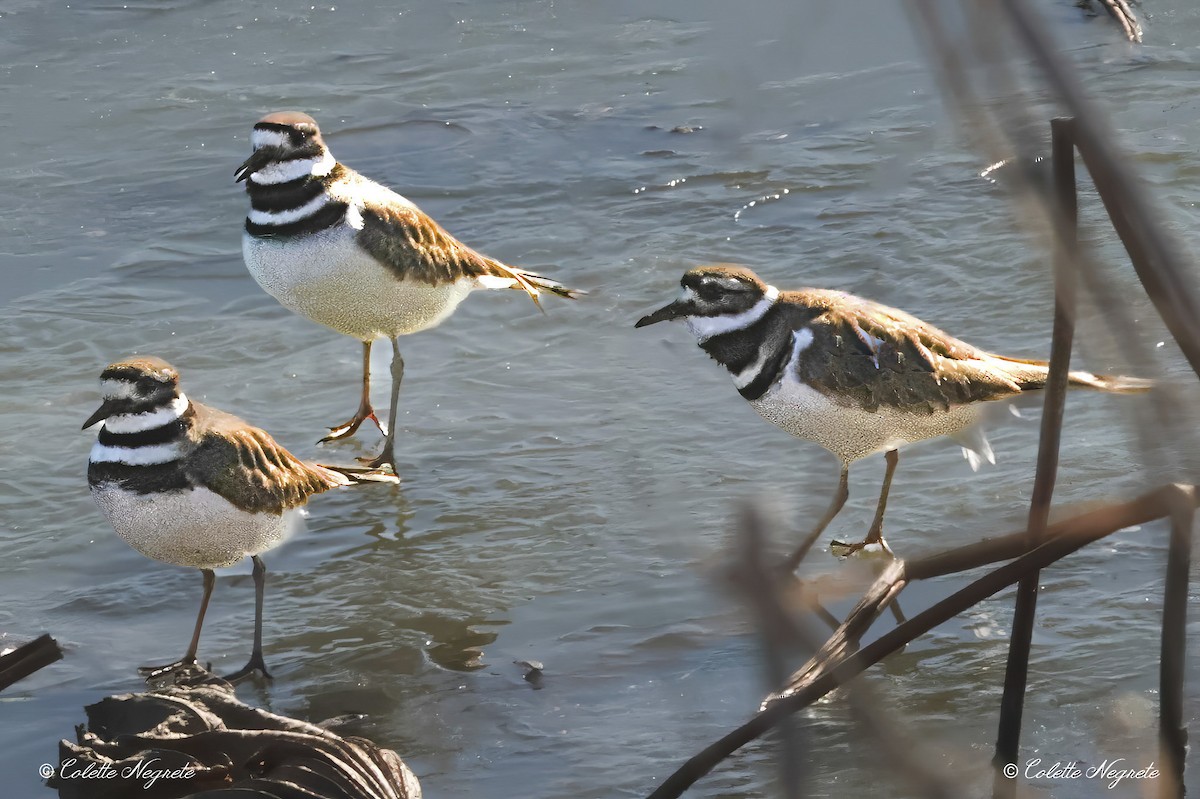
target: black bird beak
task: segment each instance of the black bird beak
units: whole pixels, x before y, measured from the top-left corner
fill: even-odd
[[[692,303],[681,300],[677,300],[638,320],[635,325],[635,329],[665,321],[669,321],[694,314],[695,310]]]
[[[106,419],[115,413],[117,409],[115,401],[107,400],[102,403],[98,410],[86,420],[81,429],[85,430]]]
[[[235,182],[241,182],[245,180],[252,174],[260,170],[273,160],[276,154],[271,147],[262,147],[253,152],[250,157],[243,162],[235,171]]]

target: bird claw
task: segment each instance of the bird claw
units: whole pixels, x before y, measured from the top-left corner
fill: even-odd
[[[393,451],[390,446],[386,446],[383,452],[378,456],[374,458],[357,458],[358,461],[371,470],[378,470],[381,472],[395,474],[395,461]]]
[[[265,679],[272,679],[272,675],[268,671],[265,665],[261,652],[254,652],[247,664],[242,669],[222,678],[228,682],[236,683],[250,676],[256,671],[260,672]]]
[[[835,540],[830,541],[830,551],[835,557],[846,558],[857,553],[861,553],[865,555],[886,556],[895,560],[895,555],[881,535],[873,537],[869,535],[862,541],[851,543]]]
[[[330,433],[317,442],[320,444],[347,438],[355,434],[364,421],[371,420],[385,437],[388,433],[386,425],[379,420],[373,409],[369,408],[360,408],[358,413],[349,420],[329,428]]]

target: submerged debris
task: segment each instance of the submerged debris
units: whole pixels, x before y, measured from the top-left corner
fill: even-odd
[[[522,678],[533,685],[535,689],[542,687],[542,683],[544,675],[544,664],[536,660],[516,660],[512,661],[526,671]]]
[[[46,633],[37,638],[20,646],[0,652],[0,690],[7,688],[19,680],[58,660],[62,659],[63,653],[56,641]]]

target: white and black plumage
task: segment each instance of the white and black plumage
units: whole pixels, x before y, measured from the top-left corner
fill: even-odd
[[[838,491],[816,534],[832,520],[848,498],[848,469],[852,462],[876,453],[886,453],[888,466],[874,521],[864,541],[842,547],[851,552],[871,543],[884,547],[881,524],[900,446],[945,435],[960,444],[973,469],[995,457],[978,422],[986,404],[1044,388],[1048,375],[1047,362],[1006,357],[980,350],[904,312],[842,292],[816,289],[779,292],[742,266],[717,265],[691,269],[682,277],[682,297],[636,322],[637,327],[683,318],[705,352],[729,371],[740,394],[764,418],[793,435],[819,443],[842,461]],[[1148,380],[1070,372],[1070,386],[1124,393],[1143,392],[1151,386]]]
[[[142,555],[167,563],[201,569],[204,579],[204,594],[190,645],[183,659],[163,667],[147,667],[142,671],[155,675],[194,662],[202,624],[215,580],[213,569],[233,565],[246,556],[253,558],[256,593],[256,613],[253,652],[247,666],[229,678],[238,680],[256,669],[268,676],[262,655],[262,610],[265,570],[260,554],[280,543],[293,520],[292,515],[316,493],[361,482],[398,482],[367,470],[323,466],[298,460],[263,431],[238,418],[188,399],[179,387],[178,371],[157,357],[138,357],[109,364],[100,375],[104,402],[84,424],[84,428],[103,423],[89,458],[88,480],[94,499],[119,535]]]
[[[363,379],[359,408],[351,419],[333,427],[322,442],[351,436],[367,418],[379,425],[369,397],[369,355],[372,341],[385,336],[393,345],[391,404],[383,453],[370,464],[377,468],[392,467],[398,393],[404,370],[397,337],[434,327],[446,319],[470,292],[481,289],[514,289],[526,291],[536,303],[542,290],[571,299],[579,293],[555,281],[496,261],[463,245],[409,200],[337,162],[326,146],[314,119],[295,111],[268,114],[254,126],[250,139],[255,151],[236,171],[237,181],[245,181],[252,208],[246,219],[243,247],[244,260],[253,278],[286,308],[363,342]]]

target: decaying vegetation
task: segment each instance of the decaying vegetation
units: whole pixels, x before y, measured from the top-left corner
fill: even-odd
[[[417,779],[397,754],[360,737],[340,735],[328,725],[310,724],[246,705],[236,698],[231,684],[196,666],[175,676],[174,682],[136,693],[112,696],[86,708],[88,723],[77,728],[75,741],[60,741],[58,772],[50,781],[64,799],[97,799],[148,796],[170,799],[192,797],[322,797],[326,799],[420,799],[421,791]]]

